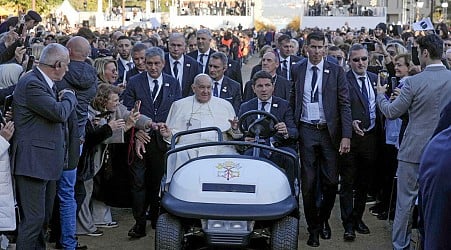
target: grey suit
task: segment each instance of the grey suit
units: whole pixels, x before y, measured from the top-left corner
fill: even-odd
[[[73,111],[77,103],[75,95],[66,92],[59,103],[53,91],[45,80],[41,72],[36,68],[19,80],[14,93],[13,109],[14,111],[13,118],[16,130],[12,148],[12,166],[15,177],[19,204],[21,208],[22,219],[18,228],[17,249],[45,249],[44,232],[44,224],[48,220],[49,212],[53,205],[53,200],[55,196],[55,180],[59,179],[63,170],[64,160],[66,150],[65,139],[65,123]]]
[[[377,94],[377,103],[381,111],[386,117],[391,119],[399,117],[408,111],[409,115],[409,121],[398,154],[398,192],[395,217],[393,228],[392,240],[394,249],[402,249],[408,247],[411,233],[408,227],[412,209],[418,194],[418,171],[420,159],[425,146],[430,139],[439,120],[440,112],[447,104],[451,96],[451,71],[449,71],[443,66],[434,65],[425,68],[423,72],[407,79],[402,87],[400,95],[391,103],[381,94]]]

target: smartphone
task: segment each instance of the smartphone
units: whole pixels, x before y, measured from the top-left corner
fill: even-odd
[[[24,46],[28,48],[29,46],[30,48],[30,37],[31,36],[27,35],[23,44]]]
[[[397,88],[398,84],[397,78],[395,77],[391,77],[391,84],[392,92]]]
[[[13,99],[13,95],[9,95],[5,97],[3,109],[3,114],[6,115],[6,112],[11,110],[12,106]]]
[[[368,52],[376,51],[375,50],[375,43],[373,42],[364,42],[363,41],[362,46],[366,48]]]
[[[141,104],[141,100],[137,100],[136,102],[135,100],[134,111],[135,112],[139,112]]]
[[[34,64],[35,58],[33,55],[29,55],[27,64],[26,69],[25,73],[26,72],[27,72],[31,70]]]

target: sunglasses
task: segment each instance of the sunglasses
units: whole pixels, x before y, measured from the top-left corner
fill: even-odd
[[[353,58],[352,61],[355,62],[359,62],[360,60],[363,61],[367,61],[368,59],[368,57],[362,57],[358,58]]]

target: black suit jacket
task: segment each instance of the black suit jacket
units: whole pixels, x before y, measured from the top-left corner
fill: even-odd
[[[60,179],[64,164],[67,163],[67,153],[65,143],[66,134],[65,129],[66,123],[70,117],[76,115],[74,112],[77,101],[76,96],[70,93],[65,93],[62,97],[60,101],[48,84],[40,71],[36,68],[23,76],[19,81],[14,92],[13,105],[13,119],[15,127],[15,131],[12,146],[12,156],[11,163],[14,174],[31,177],[44,180],[56,180]]]
[[[235,113],[238,113],[240,105],[241,105],[242,98],[240,88],[240,84],[237,82],[231,79],[226,76],[224,76],[221,87],[220,91],[220,95],[219,97],[228,101],[231,103],[235,111]]]
[[[439,121],[437,127],[434,132],[432,137],[444,130],[448,128],[451,124],[451,101],[450,101],[441,112]]]
[[[346,77],[349,84],[350,101],[351,107],[352,120],[358,120],[362,121],[361,128],[368,128],[370,124],[368,103],[365,101],[354,73],[351,70],[346,73]],[[376,131],[381,132],[383,125],[382,114],[376,105]],[[373,87],[375,87],[374,85],[377,81],[377,75],[371,72],[367,72],[367,75]],[[373,89],[374,96],[376,97],[375,89]]]
[[[322,100],[325,117],[329,133],[334,144],[338,146],[342,138],[352,138],[352,121],[350,105],[348,84],[343,70],[340,66],[324,61],[324,65],[322,79]],[[303,106],[303,99],[305,79],[307,67],[307,60],[304,60],[298,64],[295,64],[292,69],[293,83],[290,98],[290,104],[294,111],[294,117],[295,121],[299,125]]]
[[[273,96],[276,96],[281,98],[287,101],[289,101],[292,83],[285,78],[279,75],[276,75],[274,90]],[[248,101],[256,96],[252,89],[252,80],[251,80],[246,83],[244,90],[243,99],[243,101]]]
[[[289,137],[285,140],[280,134],[276,134],[274,137],[277,146],[293,146],[293,145],[298,137],[298,130],[294,121],[293,116],[293,112],[289,104],[289,102],[273,95],[271,106],[270,113],[274,115],[280,122],[284,122],[287,128]],[[240,108],[238,117],[251,110],[258,110],[258,98],[256,97],[243,103]],[[257,118],[251,116],[248,120],[244,121],[245,124],[251,122]]]
[[[131,68],[133,69],[127,71],[126,77],[126,81],[128,84],[129,79],[134,76],[140,73],[135,66],[134,68]],[[123,83],[121,82],[123,81],[119,82],[117,83]]]
[[[206,60],[205,72],[202,72],[202,70],[203,66],[201,64],[200,69],[201,73],[209,74],[209,70],[208,66],[210,57],[212,54],[216,52],[216,51],[210,48],[210,53],[209,51],[207,62]],[[198,50],[191,52],[187,54],[189,56],[195,60],[196,62],[198,58],[199,53],[200,54]]]
[[[128,83],[123,95],[123,103],[128,109],[132,109],[136,100],[141,100],[141,107],[140,112],[150,118],[155,122],[165,122],[170,108],[173,102],[181,98],[180,86],[177,80],[171,76],[163,73],[163,86],[159,86],[160,90],[159,96],[161,96],[161,101],[158,107],[154,106],[151,94],[147,72],[144,72],[131,78]]]
[[[261,61],[260,63],[256,65],[252,68],[250,76],[250,79],[251,81],[255,73],[261,70],[262,70],[262,66]]]
[[[228,66],[226,72],[225,70],[225,75],[239,83],[242,87],[243,82],[242,78],[241,67],[238,61],[234,60],[233,60],[229,58],[228,61]]]
[[[181,85],[182,97],[186,97],[192,94],[191,84],[192,85],[193,84],[195,76],[201,73],[202,67],[197,61],[190,57],[184,55],[183,75],[182,78],[180,85]],[[173,74],[170,64],[168,52],[165,56],[165,65],[163,69],[163,72],[176,78]]]

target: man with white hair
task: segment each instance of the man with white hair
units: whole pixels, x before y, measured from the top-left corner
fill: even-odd
[[[159,124],[161,135],[169,144],[174,134],[178,132],[183,131],[207,127],[218,127],[223,133],[225,140],[232,138],[239,138],[241,135],[238,130],[237,120],[234,109],[228,100],[212,96],[213,80],[206,74],[200,74],[195,77],[192,87],[194,95],[175,101],[172,105],[167,118],[166,123]],[[238,154],[233,146],[220,146],[216,147],[209,147],[192,149],[180,152],[167,160],[174,161],[176,164],[167,164],[168,166],[175,166],[173,172],[179,166],[188,160],[192,158],[204,155],[225,154]],[[202,133],[183,136],[177,141],[177,145],[184,145],[218,140],[216,132],[204,132]]]

